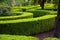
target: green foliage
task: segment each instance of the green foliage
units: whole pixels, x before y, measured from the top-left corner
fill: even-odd
[[[36,17],[36,18],[27,18],[27,19],[21,19],[19,18],[19,19],[17,19],[16,20],[14,19],[14,20],[2,20],[0,21],[0,29],[1,29],[0,33],[7,33],[7,34],[20,34],[20,35],[31,35],[31,34],[39,33],[39,32],[45,32],[45,31],[48,31],[54,28],[55,18],[56,17],[56,12],[54,11],[51,12],[51,11],[46,11],[46,10],[35,10],[35,11],[30,10],[30,12],[32,12],[34,14],[34,17],[37,14],[37,15],[40,15],[39,17]],[[32,15],[31,13],[30,14],[29,13],[27,14],[27,13],[24,13],[22,12],[23,14],[22,14],[23,16],[22,17],[25,17],[24,15],[28,15],[27,17],[31,14]],[[41,14],[38,13],[42,13],[42,15],[44,15],[44,16],[41,16]],[[16,17],[12,17],[12,19],[14,18],[16,18]],[[0,19],[4,19],[4,17]],[[19,14],[19,12],[16,13]],[[34,12],[36,12],[35,14]],[[3,30],[3,29],[5,29]],[[29,14],[29,15],[28,14]],[[20,16],[19,17],[20,17]],[[32,16],[31,16],[32,17]],[[18,17],[17,17],[18,18]],[[10,18],[9,18],[10,19]]]
[[[0,2],[3,2],[5,0],[0,0]]]
[[[22,9],[26,9],[26,10],[34,8],[36,6],[13,6],[12,8],[12,12],[19,12],[24,10]]]
[[[0,6],[0,16],[5,16],[12,15],[10,12],[11,8],[10,7],[6,7]]]
[[[27,10],[27,12],[29,12],[33,13],[33,16],[36,17],[42,16],[50,14],[51,15],[57,15],[57,11],[53,11],[43,10]]]
[[[25,35],[29,35],[41,32],[49,31],[49,30],[54,28],[55,19],[56,15],[45,15],[45,16],[34,18],[23,19],[13,20],[0,21],[0,33],[15,34]],[[4,30],[3,31],[3,29],[4,29]]]
[[[22,36],[14,35],[10,35],[0,34],[0,40],[38,40],[38,38],[30,36],[24,36],[20,35]]]
[[[52,38],[54,37],[50,38],[49,37],[44,39],[45,40],[59,40],[60,38]]]
[[[21,9],[32,10],[37,10],[35,9],[39,10],[37,9],[41,10],[41,9],[40,5],[34,5],[36,6],[33,5],[31,6],[16,6],[12,7],[12,12],[18,12],[23,10]],[[48,9],[52,10],[57,9],[57,5],[55,8],[55,4],[50,3],[52,4],[48,3],[50,4],[45,4],[44,9],[45,9],[49,10]]]
[[[52,4],[45,4],[44,8],[47,9],[57,9],[58,8],[57,5],[50,3]]]
[[[15,12],[11,13],[15,15],[13,16],[2,16],[1,15],[0,20],[13,20],[16,19],[14,20],[18,19],[22,19],[29,18],[33,18],[33,14],[32,13],[24,12]]]

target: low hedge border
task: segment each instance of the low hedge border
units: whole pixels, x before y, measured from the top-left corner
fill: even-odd
[[[13,6],[11,11],[14,12],[24,11],[21,9],[27,9],[25,10],[34,9],[39,6]]]
[[[29,18],[33,18],[33,14],[32,13],[24,12],[14,12],[16,13],[12,12],[15,14],[19,14],[18,15],[12,16],[6,16],[0,17],[0,20],[10,20],[21,19]],[[20,14],[21,14],[21,15],[20,16]]]
[[[12,35],[0,34],[0,40],[40,40],[36,37],[28,36],[24,36],[20,35],[22,36],[16,35]]]
[[[45,15],[45,16],[34,18],[22,19],[15,20],[11,20],[7,21],[9,20],[4,21],[0,21],[0,33],[15,34],[24,35],[28,35],[37,33],[42,32],[49,31],[49,30],[54,28],[55,19],[56,15]]]
[[[16,6],[12,7],[12,11],[16,11],[14,10],[19,11],[23,11],[20,9],[29,9],[27,10],[32,9],[41,9],[40,5],[34,5],[36,6],[31,5],[33,6]],[[57,9],[57,7],[54,8],[54,4],[45,4],[44,9]]]
[[[57,15],[57,11],[53,11],[43,10],[27,10],[27,12],[29,12],[33,13],[33,16],[36,17],[47,15],[49,14],[50,15]]]
[[[44,40],[60,40],[60,38],[48,37],[49,38],[44,38]]]

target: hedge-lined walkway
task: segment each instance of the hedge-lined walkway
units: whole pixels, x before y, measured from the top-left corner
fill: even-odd
[[[54,30],[51,31],[39,34],[34,35],[39,38],[40,40],[44,40],[42,39],[49,37],[53,37],[54,33]]]

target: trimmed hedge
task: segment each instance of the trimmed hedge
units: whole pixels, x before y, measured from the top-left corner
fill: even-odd
[[[53,11],[43,10],[27,10],[27,12],[29,12],[33,13],[33,16],[36,17],[47,15],[49,14],[50,15],[57,15],[57,11]]]
[[[53,38],[48,37],[48,38],[43,39],[46,40],[60,40],[60,38],[55,38],[51,37]]]
[[[4,21],[0,21],[0,33],[15,34],[24,35],[36,34],[34,33],[36,33],[48,31],[54,28],[55,19],[56,15],[45,15],[45,16],[34,18],[22,19],[15,20],[11,20],[7,21],[9,20]]]
[[[23,11],[20,9],[41,9],[40,5],[34,5],[36,6],[32,5],[33,6],[13,6],[12,9],[13,10],[19,11],[17,10]],[[44,5],[44,9],[52,9],[57,9],[57,7],[55,8],[54,5],[54,4],[49,3],[51,4],[46,4]]]
[[[10,35],[0,34],[0,40],[40,40],[36,37],[28,36],[24,36],[20,35],[22,36],[14,35]]]
[[[24,11],[21,9],[27,9],[25,10],[34,9],[38,6],[16,6],[12,7],[12,10],[10,11],[15,12]]]
[[[45,9],[57,9],[58,7],[58,5],[52,4],[46,4],[44,5]]]
[[[34,5],[36,6],[33,5],[31,6],[13,6],[12,9],[13,12],[18,12],[23,10],[21,9],[27,9],[25,10],[34,9],[32,10],[36,9],[34,10],[39,9],[37,10],[41,9],[40,5]],[[57,7],[55,7],[55,5],[50,3],[49,4],[45,4],[44,6],[44,10],[45,9],[49,10],[50,8],[50,10],[57,9]],[[56,6],[57,6],[58,5],[56,5]]]
[[[16,13],[12,12],[17,15],[13,16],[0,16],[0,20],[9,20],[20,19],[31,18],[33,18],[33,14],[32,13],[24,12],[14,12]]]

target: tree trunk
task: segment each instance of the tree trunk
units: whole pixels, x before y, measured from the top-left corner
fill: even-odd
[[[51,3],[53,3],[53,0],[51,0]]]
[[[12,6],[15,6],[16,4],[16,0],[12,0]]]
[[[34,5],[36,5],[36,0],[34,0]]]
[[[56,21],[56,25],[54,35],[54,37],[60,38],[60,0],[59,0],[58,7],[58,12]]]
[[[41,0],[40,4],[42,11],[44,8],[44,2],[46,2],[46,0]]]

